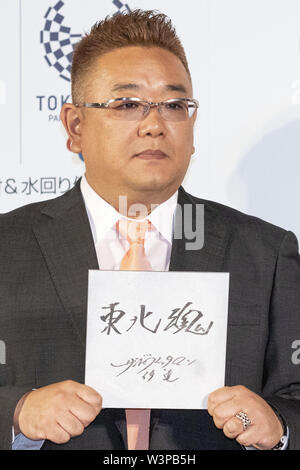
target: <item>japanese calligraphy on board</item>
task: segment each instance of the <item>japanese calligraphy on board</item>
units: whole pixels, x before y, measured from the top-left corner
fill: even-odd
[[[103,407],[142,408],[187,408],[196,409],[205,408],[208,393],[224,385],[229,277],[229,273],[167,272],[102,271],[89,271],[86,361],[86,383],[94,388],[103,396]]]

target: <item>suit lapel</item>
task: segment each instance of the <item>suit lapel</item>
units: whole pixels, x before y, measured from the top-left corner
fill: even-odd
[[[76,186],[62,197],[49,202],[43,209],[40,221],[34,226],[34,232],[61,301],[70,319],[83,347],[85,348],[88,274],[88,269],[99,269],[92,235],[84,203],[78,182]]]
[[[169,271],[194,271],[215,272],[222,271],[228,239],[230,234],[228,228],[222,218],[218,216],[208,204],[200,199],[194,198],[190,195],[180,186],[178,196],[178,206],[175,218],[175,227],[174,233],[181,233],[176,229],[176,225],[181,223],[183,235],[181,239],[173,239]],[[185,245],[191,241],[184,234],[189,232],[184,229],[184,213],[189,204],[192,208],[192,223],[194,228],[196,224],[196,204],[204,204],[204,244],[202,248],[197,250],[187,250]]]

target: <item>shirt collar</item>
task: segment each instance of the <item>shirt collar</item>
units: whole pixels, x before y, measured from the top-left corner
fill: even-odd
[[[83,175],[80,184],[81,191],[92,227],[95,243],[97,243],[106,236],[107,232],[113,227],[120,218],[124,217],[112,206],[94,191],[87,181],[85,175]],[[178,189],[170,198],[153,209],[149,216],[146,217],[169,243],[172,244],[173,228],[173,220],[178,198]]]

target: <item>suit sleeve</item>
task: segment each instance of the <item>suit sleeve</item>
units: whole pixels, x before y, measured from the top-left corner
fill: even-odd
[[[20,398],[26,393],[32,389],[34,384],[24,381],[20,382],[16,376],[14,356],[16,350],[22,351],[20,345],[15,336],[15,319],[12,314],[13,308],[13,304],[16,298],[14,286],[15,277],[11,275],[12,267],[17,271],[15,266],[19,266],[13,256],[16,251],[13,239],[13,235],[17,230],[11,229],[9,225],[6,221],[7,217],[6,214],[0,214],[0,235],[1,239],[0,248],[0,339],[2,348],[2,352],[0,356],[0,450],[10,450],[12,447],[12,435],[13,417],[16,406]],[[18,357],[21,362],[22,352]],[[25,366],[20,363],[20,368]]]
[[[19,400],[24,394],[28,392],[28,387],[20,387],[0,386],[0,450],[12,450],[12,433],[13,419],[14,411]],[[1,364],[1,368],[3,369],[4,364]]]
[[[300,365],[294,359],[294,347],[295,341],[300,340],[300,257],[298,251],[298,242],[293,232],[287,232],[280,246],[277,260],[269,311],[269,335],[266,352],[264,374],[263,396],[282,416],[288,425],[290,434],[289,443],[289,449],[300,449]]]

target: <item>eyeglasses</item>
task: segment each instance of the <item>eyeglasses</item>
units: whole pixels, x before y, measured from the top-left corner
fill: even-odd
[[[80,107],[102,109],[108,109],[112,118],[120,120],[137,121],[141,120],[149,114],[151,108],[156,107],[163,119],[174,122],[181,121],[185,121],[192,117],[199,104],[196,99],[182,98],[177,98],[155,103],[143,100],[133,97],[125,97],[123,98],[111,99],[103,103],[89,103],[75,104],[76,107]]]

